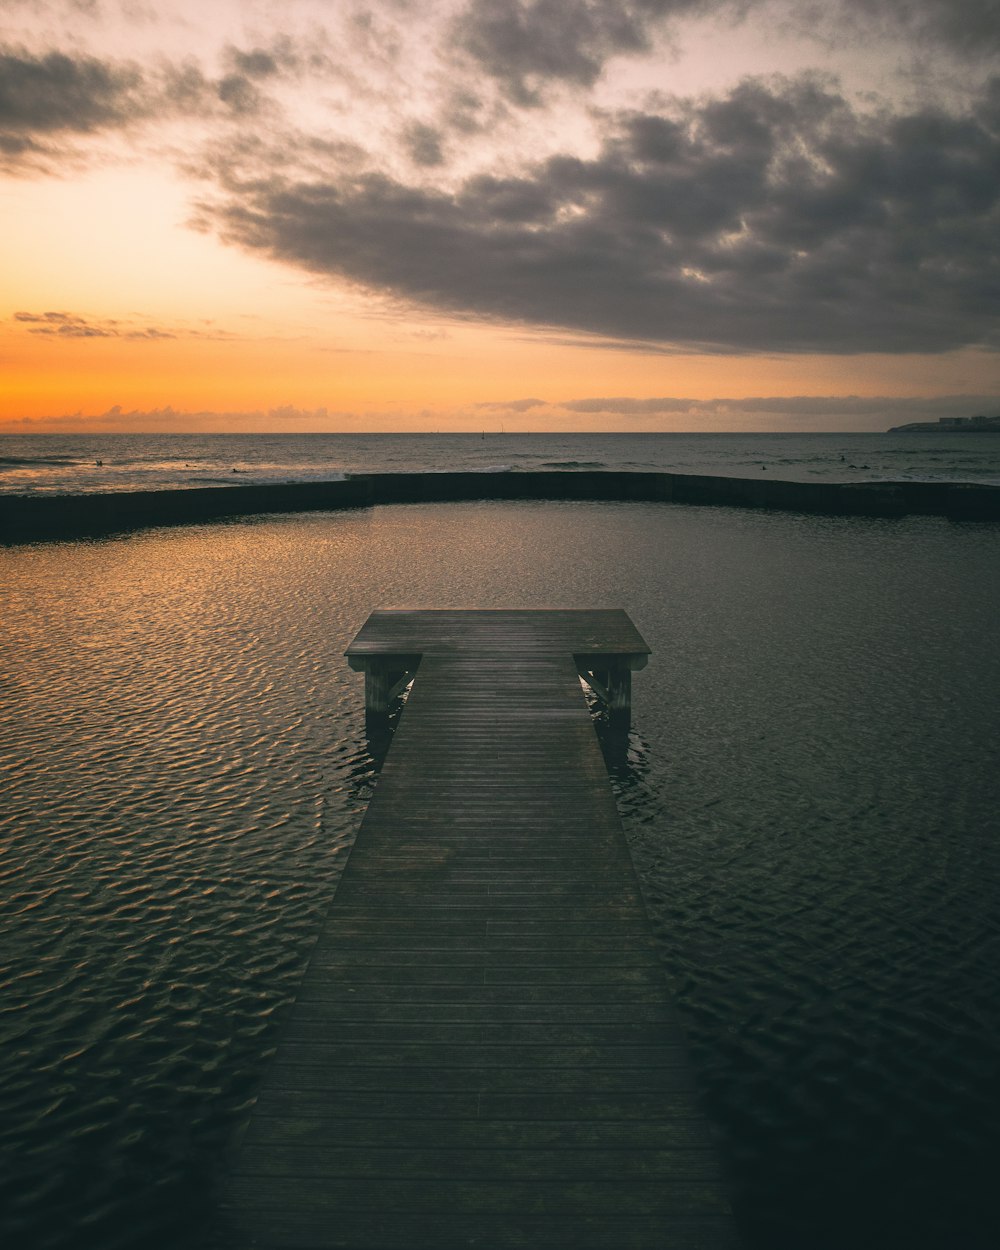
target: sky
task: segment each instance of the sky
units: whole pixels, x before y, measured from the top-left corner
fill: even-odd
[[[902,421],[1000,412],[1000,0],[155,0],[3,0],[0,4],[0,432],[510,430],[878,430]]]

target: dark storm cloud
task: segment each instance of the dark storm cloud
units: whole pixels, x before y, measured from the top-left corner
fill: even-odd
[[[243,183],[230,182],[228,203],[213,210],[224,234],[232,241],[321,274],[337,275],[447,313],[556,327],[616,338],[721,351],[936,351],[997,341],[1000,318],[1000,148],[995,83],[977,110],[956,116],[933,108],[905,115],[857,113],[833,87],[808,78],[748,81],[717,100],[678,103],[669,115],[630,113],[609,118],[603,149],[592,160],[558,155],[510,177],[474,176],[453,191],[405,184],[381,171],[297,180],[257,171]]]

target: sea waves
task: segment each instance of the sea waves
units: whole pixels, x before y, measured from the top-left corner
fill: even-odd
[[[207,484],[237,485],[330,480],[367,473],[646,471],[713,476],[835,482],[915,481],[1000,483],[1000,437],[988,434],[630,434],[535,434],[470,435],[93,435],[4,436],[0,464],[0,492],[80,493],[148,489],[178,489]]]

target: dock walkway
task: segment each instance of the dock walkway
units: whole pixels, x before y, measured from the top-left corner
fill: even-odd
[[[621,692],[623,672],[644,665],[648,649],[624,612],[374,612],[347,653],[353,665],[367,670],[369,706],[389,691],[388,676],[419,669],[380,778],[236,1160],[224,1201],[227,1217],[253,1247],[541,1250],[731,1250],[739,1245],[662,973],[578,673],[597,673]]]

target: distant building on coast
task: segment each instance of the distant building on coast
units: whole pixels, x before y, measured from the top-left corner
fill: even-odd
[[[935,422],[914,422],[890,428],[888,433],[907,432],[1000,432],[1000,416],[975,415],[970,417],[948,417],[940,418]]]

